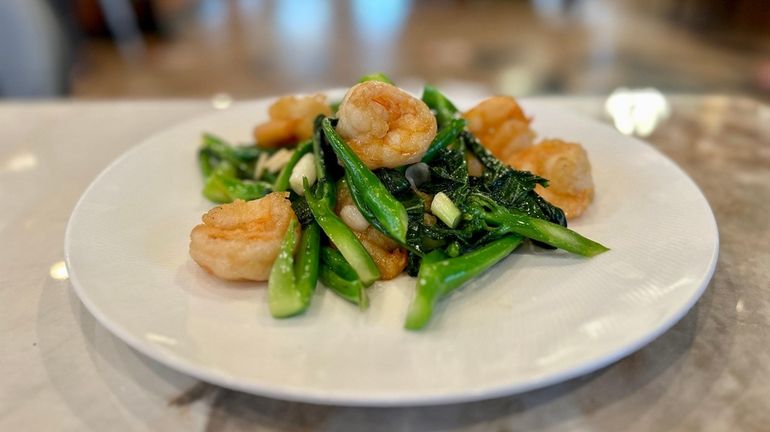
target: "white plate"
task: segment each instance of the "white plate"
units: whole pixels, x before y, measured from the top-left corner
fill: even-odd
[[[402,328],[414,281],[406,276],[371,287],[371,308],[363,313],[319,286],[310,310],[304,316],[280,321],[269,317],[264,284],[223,282],[202,271],[188,256],[188,234],[212,205],[200,195],[201,180],[195,160],[202,130],[245,141],[256,121],[263,120],[268,101],[259,101],[202,117],[159,133],[117,159],[89,187],[74,210],[67,229],[65,247],[70,279],[82,301],[101,323],[135,349],[167,365],[208,382],[269,397],[327,404],[388,406],[445,403],[496,397],[555,383],[600,368],[642,347],[674,324],[698,299],[713,273],[718,251],[717,227],[708,204],[694,183],[671,161],[646,144],[623,135],[606,126],[533,100],[523,104],[540,136],[560,137],[583,143],[590,156],[597,191],[595,201],[587,213],[570,227],[611,247],[611,251],[589,260],[554,251],[520,250],[443,302],[426,330],[414,334]]]

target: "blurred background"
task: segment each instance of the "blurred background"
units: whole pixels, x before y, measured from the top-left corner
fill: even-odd
[[[0,0],[0,93],[1,97],[152,98],[222,97],[247,98],[348,85],[365,73],[382,70],[399,82],[426,81],[445,86],[477,86],[480,91],[518,95],[547,94],[608,94],[619,88],[655,88],[663,92],[735,94],[770,100],[770,0],[275,0]]]

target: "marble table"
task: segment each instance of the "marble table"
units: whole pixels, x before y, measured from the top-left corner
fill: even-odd
[[[652,132],[646,139],[682,166],[703,190],[716,215],[721,235],[721,251],[715,275],[704,296],[679,323],[643,349],[600,371],[564,383],[518,395],[473,403],[417,408],[356,408],[320,406],[274,400],[223,389],[182,375],[130,349],[97,323],[75,296],[62,263],[64,229],[71,210],[85,187],[112,159],[153,132],[191,116],[226,106],[228,101],[38,102],[0,102],[0,309],[0,430],[178,430],[235,431],[239,430],[462,431],[499,430],[559,431],[770,430],[770,221],[770,108],[751,99],[725,96],[667,96],[670,113],[653,128],[643,125],[642,132]],[[564,98],[550,101],[611,123],[603,98]]]

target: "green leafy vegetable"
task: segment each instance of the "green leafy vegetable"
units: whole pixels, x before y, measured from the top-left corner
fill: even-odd
[[[543,219],[567,227],[567,221],[562,210],[546,201],[535,192],[535,185],[548,186],[548,180],[528,172],[516,170],[504,164],[491,154],[487,149],[483,147],[473,135],[466,131],[462,135],[465,145],[484,166],[483,176],[474,185],[473,189],[490,196],[497,202],[505,207],[520,211],[532,217]]]
[[[419,190],[431,194],[442,192],[446,193],[451,199],[458,199],[467,194],[469,183],[469,178],[467,165],[465,156],[465,152],[462,146],[454,148],[447,148],[429,164],[430,180],[420,185]]]

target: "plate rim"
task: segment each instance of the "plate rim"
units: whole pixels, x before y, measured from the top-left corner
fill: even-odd
[[[637,351],[659,337],[684,317],[701,297],[712,280],[718,260],[720,245],[719,230],[711,205],[698,184],[674,161],[656,147],[634,136],[622,135],[655,152],[692,186],[704,203],[708,212],[707,219],[714,241],[708,264],[697,288],[689,298],[658,325],[643,336],[616,349],[610,354],[587,360],[555,373],[513,383],[502,381],[498,384],[476,389],[435,394],[413,394],[397,392],[362,396],[354,392],[328,393],[323,390],[259,384],[241,381],[237,378],[220,370],[201,366],[183,357],[164,351],[134,335],[104,314],[89,296],[79,280],[77,271],[71,264],[71,253],[73,221],[81,210],[85,199],[107,173],[132,154],[147,146],[151,146],[156,139],[171,130],[183,128],[200,122],[204,119],[227,113],[227,110],[201,113],[171,124],[152,133],[126,150],[104,167],[83,191],[72,210],[67,222],[64,238],[64,256],[70,283],[79,299],[94,318],[111,333],[134,350],[172,369],[200,380],[230,389],[281,400],[326,405],[373,407],[395,407],[440,405],[484,400],[513,395],[559,383],[590,373],[616,362]],[[559,107],[552,98],[520,98],[521,105],[542,103],[553,109],[579,117],[594,127],[609,128],[618,133],[613,127],[569,108]],[[247,106],[274,100],[275,96],[246,100],[240,103]],[[339,89],[321,91],[325,94],[335,94]]]

